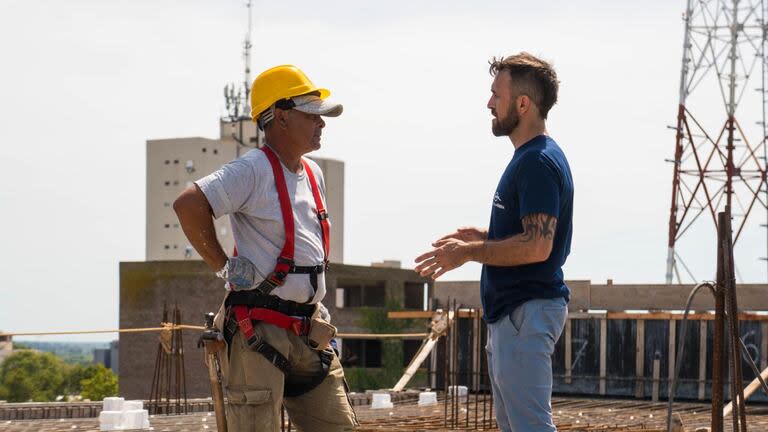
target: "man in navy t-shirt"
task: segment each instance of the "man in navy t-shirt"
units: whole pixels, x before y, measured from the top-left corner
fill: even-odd
[[[489,229],[462,228],[433,242],[434,249],[418,257],[416,271],[423,275],[435,278],[470,261],[482,262],[481,295],[485,320],[488,324],[487,357],[493,392],[497,404],[496,417],[501,431],[555,431],[551,413],[552,368],[551,357],[566,320],[569,290],[564,281],[562,267],[570,251],[572,232],[573,186],[570,168],[562,150],[546,131],[546,116],[556,101],[559,82],[551,65],[527,53],[491,60],[490,72],[494,78],[488,107],[493,115],[492,130],[495,136],[508,136],[516,150],[503,174],[493,197]]]

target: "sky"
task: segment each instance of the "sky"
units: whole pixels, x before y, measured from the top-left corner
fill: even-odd
[[[412,268],[414,258],[428,249],[430,242],[460,226],[487,226],[495,186],[514,149],[508,139],[490,134],[488,59],[525,50],[553,62],[561,82],[559,101],[549,114],[548,131],[569,157],[576,186],[572,252],[564,268],[566,279],[588,279],[596,283],[663,283],[671,189],[674,130],[680,75],[684,1],[655,0],[644,2],[396,1],[382,2],[322,1],[254,2],[252,69],[255,73],[278,64],[295,63],[345,107],[343,116],[327,121],[319,156],[345,161],[345,262],[358,265],[393,258]],[[144,261],[146,139],[218,135],[218,118],[224,113],[223,85],[242,80],[242,41],[248,24],[244,1],[5,0],[0,3],[0,170],[3,180],[0,189],[0,331],[32,331],[117,328],[120,261]],[[740,281],[765,282],[765,240],[765,211],[759,212],[735,250]],[[714,227],[704,224],[681,243],[680,251],[698,279],[713,278],[715,250]],[[445,280],[478,280],[480,265],[468,264],[446,275]],[[741,106],[747,124],[759,119],[759,105]],[[701,115],[720,118],[723,104],[717,98]],[[106,340],[99,335],[76,340]]]

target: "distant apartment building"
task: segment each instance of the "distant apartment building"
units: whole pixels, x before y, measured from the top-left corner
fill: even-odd
[[[197,260],[201,258],[187,240],[180,226],[172,205],[176,197],[196,180],[215,171],[223,165],[253,149],[264,146],[264,136],[252,121],[236,121],[220,120],[220,137],[216,139],[197,137],[147,140],[146,226],[146,261],[169,260]],[[323,171],[325,180],[327,205],[333,226],[331,237],[330,261],[339,263],[343,262],[344,202],[344,165],[342,161],[312,157]],[[235,245],[228,217],[222,217],[215,221],[216,233],[225,251],[231,251]]]
[[[94,364],[102,364],[107,368],[111,369],[114,374],[118,376],[119,372],[118,366],[119,364],[119,344],[118,339],[110,342],[109,348],[101,349],[95,349],[93,353],[93,360]]]
[[[4,359],[10,355],[13,351],[13,345],[12,336],[0,336],[0,365],[4,360]]]

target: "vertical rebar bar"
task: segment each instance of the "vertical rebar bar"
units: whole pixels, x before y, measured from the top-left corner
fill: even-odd
[[[453,338],[453,342],[452,357],[453,361],[452,374],[452,385],[453,391],[452,396],[452,424],[454,428],[458,425],[458,410],[460,401],[458,388],[459,382],[458,348],[459,324],[458,309],[456,300],[454,299],[453,307],[454,313],[454,320],[455,324]]]
[[[186,374],[184,353],[183,334],[182,330],[179,330],[179,337],[181,372],[182,382],[182,386],[184,402],[184,412],[186,415],[189,411],[188,406],[188,402],[186,382]],[[182,321],[181,317],[181,313],[179,310],[179,326]]]
[[[489,368],[487,365],[486,369],[486,373],[481,375],[481,378],[483,390],[483,429],[485,429],[487,422],[487,407],[488,395],[491,391],[490,387],[491,387],[489,380]],[[485,322],[482,323],[485,329],[486,339],[490,338],[490,330]],[[488,389],[486,393],[486,383],[488,385]],[[486,363],[488,360],[486,352]]]
[[[477,333],[475,336],[475,345],[472,346],[472,364],[474,368],[476,368],[472,376],[472,385],[475,389],[475,420],[474,425],[477,429],[477,410],[480,405],[478,399],[480,396],[480,374],[483,370],[482,359],[480,352],[481,337],[482,333],[480,327],[480,313],[478,312],[475,316],[474,323]]]
[[[448,412],[449,384],[448,371],[450,356],[449,342],[451,335],[451,324],[452,326],[450,310],[450,299],[449,297],[445,310],[447,322],[447,333],[444,339],[443,373],[444,377],[444,427],[448,428]]]
[[[711,428],[712,432],[723,432],[723,416],[722,416],[724,401],[724,375],[725,367],[723,355],[725,351],[724,335],[725,331],[724,325],[725,303],[724,294],[725,277],[723,265],[724,256],[723,243],[723,227],[721,222],[718,227],[716,288],[715,295],[715,315],[712,354],[712,383],[711,414]]]
[[[470,309],[470,314],[467,320],[468,327],[467,348],[465,352],[465,357],[467,365],[466,373],[467,385],[466,406],[465,427],[469,428],[470,408],[470,399],[472,384],[473,355],[474,351],[473,349],[474,337],[474,320],[473,309]]]
[[[747,431],[741,362],[741,352],[739,344],[740,337],[738,309],[736,291],[731,222],[730,208],[726,206],[726,211],[720,214],[720,222],[724,227],[724,256],[725,292],[727,314],[730,336],[729,356],[731,360],[731,388],[732,402],[734,409],[733,414],[734,432],[739,431],[736,427],[740,423],[742,432]]]

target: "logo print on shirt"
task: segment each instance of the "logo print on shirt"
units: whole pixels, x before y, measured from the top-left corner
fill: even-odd
[[[494,196],[493,202],[493,206],[503,210],[505,210],[505,206],[502,203],[502,201],[498,191],[497,191]]]

